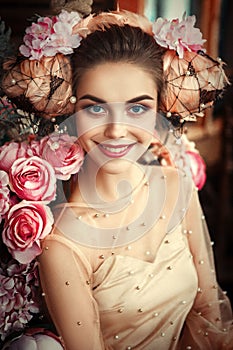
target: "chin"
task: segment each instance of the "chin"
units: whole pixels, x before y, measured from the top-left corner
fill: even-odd
[[[101,167],[101,171],[103,171],[110,174],[120,174],[128,171],[135,163],[135,162],[123,159],[115,159],[107,162]]]

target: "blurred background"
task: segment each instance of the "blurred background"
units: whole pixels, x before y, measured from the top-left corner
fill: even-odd
[[[200,198],[210,231],[211,239],[215,242],[214,249],[218,279],[222,288],[227,291],[232,302],[233,299],[233,195],[233,89],[230,85],[222,99],[217,102],[215,108],[211,111],[207,111],[205,118],[195,124],[189,123],[188,128],[188,136],[190,140],[194,141],[207,165],[207,181],[200,193]],[[233,77],[233,0],[227,0],[111,0],[93,0],[93,12],[98,12],[102,10],[114,10],[118,7],[145,15],[152,21],[159,16],[169,18],[181,18],[184,12],[188,15],[196,15],[197,21],[197,26],[201,29],[203,36],[207,41],[206,48],[209,55],[215,58],[220,57],[226,64],[225,68],[231,82]],[[51,13],[50,0],[0,0],[0,16],[6,26],[5,30],[11,27],[11,42],[16,47],[21,43],[25,28],[30,24],[30,20],[35,14],[42,15]]]

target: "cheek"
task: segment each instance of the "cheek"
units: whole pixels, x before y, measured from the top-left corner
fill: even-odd
[[[139,142],[146,145],[146,144],[150,144],[153,139],[154,135],[154,124],[149,128],[150,129],[141,127],[139,128],[131,128],[130,132],[138,141]]]
[[[83,119],[81,114],[76,117],[76,130],[78,138],[79,141],[84,150],[86,150],[86,148],[89,143],[93,133],[92,130],[91,125],[88,124],[90,123],[85,123],[84,118]]]
[[[142,118],[136,118],[133,122],[131,126],[131,128],[135,130],[135,133],[137,133],[139,139],[140,138],[145,139],[152,138],[154,134],[155,130],[156,121],[156,117],[157,113],[152,109],[151,110],[147,112],[145,116],[142,116]]]
[[[102,128],[94,128],[91,130],[89,130],[85,132],[81,133],[78,132],[78,139],[80,143],[80,144],[84,150],[84,151],[88,152],[92,150],[92,149],[96,147],[96,143],[94,142],[98,142],[98,140],[102,138]]]
[[[90,137],[89,139],[88,135],[80,135],[82,136],[78,136],[78,139],[81,146],[85,152],[88,152],[90,149]]]

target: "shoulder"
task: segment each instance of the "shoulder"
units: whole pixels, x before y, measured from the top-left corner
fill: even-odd
[[[158,180],[161,182],[165,182],[166,184],[167,189],[170,189],[175,188],[181,190],[179,189],[183,189],[186,191],[192,191],[194,187],[194,184],[192,178],[185,173],[182,169],[179,169],[175,167],[169,166],[152,166],[151,176],[153,180],[154,181]]]
[[[60,266],[61,269],[65,268],[65,266],[69,268],[69,265],[77,265],[84,273],[90,274],[92,270],[91,264],[89,260],[88,248],[86,248],[70,238],[62,231],[57,228],[55,223],[54,231],[48,235],[41,243],[42,252],[38,258],[39,264],[45,268],[49,266],[52,268]]]
[[[71,251],[70,247],[64,244],[63,243],[59,238],[61,236],[55,232],[54,232],[50,234],[42,241],[41,242],[41,247],[42,251],[38,259],[40,263],[44,262],[50,264],[48,263],[53,263],[54,261],[58,262],[64,259],[70,258],[71,252]]]
[[[172,167],[154,166],[151,175],[155,184],[157,180],[157,184],[158,185],[154,184],[154,196],[156,196],[156,201],[163,203],[163,211],[168,220],[167,232],[173,231],[178,225],[182,223],[185,215],[190,206],[191,200],[193,196],[194,187],[193,180],[183,172],[179,169]]]
[[[48,236],[42,243],[42,253],[38,256],[39,270],[47,274],[58,274],[66,272],[67,273],[71,273],[71,271],[78,271],[83,275],[90,276],[92,272],[91,266],[88,260],[81,250],[76,247],[69,245],[69,239],[66,243],[63,239],[58,239],[62,237],[53,233],[52,237]]]

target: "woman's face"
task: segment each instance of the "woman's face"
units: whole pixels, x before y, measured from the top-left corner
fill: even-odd
[[[82,77],[77,89],[77,103],[76,107],[77,115],[77,127],[80,144],[90,157],[99,167],[103,167],[108,171],[113,173],[126,170],[130,163],[137,161],[150,145],[153,136],[156,117],[157,105],[157,90],[156,85],[151,76],[146,72],[134,64],[126,63],[104,63],[86,71]]]

